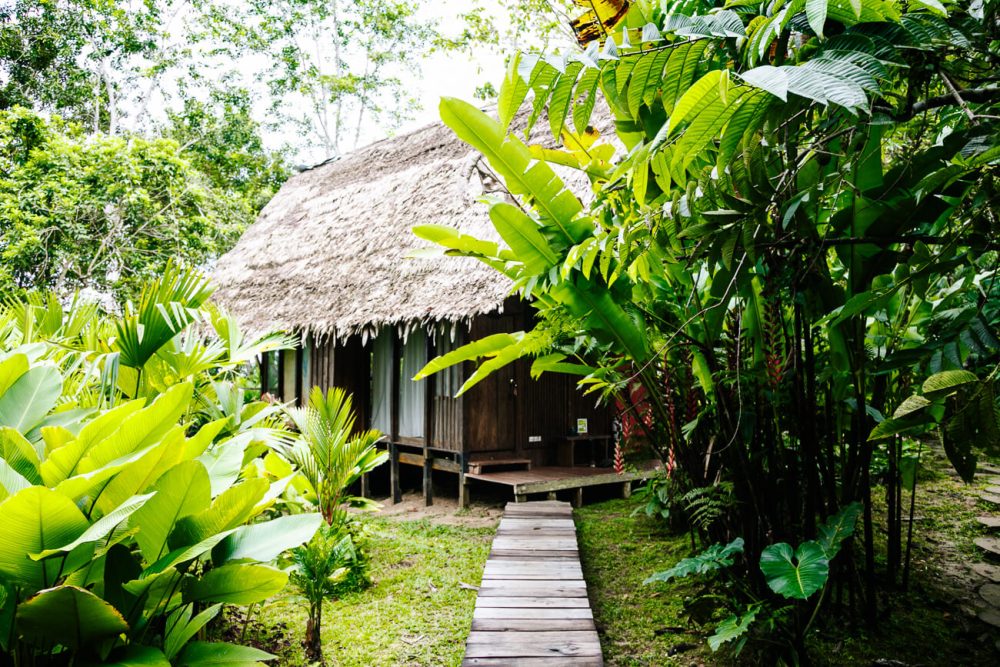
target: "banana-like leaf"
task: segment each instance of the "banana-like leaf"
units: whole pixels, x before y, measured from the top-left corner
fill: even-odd
[[[619,346],[620,351],[627,354],[638,363],[644,363],[650,354],[648,341],[644,332],[613,299],[609,292],[596,284],[581,278],[577,283],[566,282],[558,284],[552,291],[553,297],[568,308],[574,315],[586,319],[597,333],[603,333],[605,338],[610,340]]]
[[[254,514],[256,505],[263,497],[269,487],[269,481],[260,478],[247,480],[226,490],[214,500],[209,508],[199,513],[179,519],[169,538],[170,546],[176,548],[200,543],[214,535],[234,529],[249,520]]]
[[[220,603],[207,608],[192,618],[193,604],[187,604],[174,611],[167,619],[164,643],[164,650],[167,658],[174,658],[187,643],[209,622],[216,617],[224,604]]]
[[[829,0],[805,0],[805,13],[810,27],[821,39],[824,35],[824,27],[827,16],[827,9]]]
[[[257,667],[265,661],[273,660],[277,657],[251,647],[247,647],[224,643],[200,642],[191,642],[185,649],[174,663],[175,667]]]
[[[127,631],[129,627],[125,620],[114,607],[88,590],[72,586],[60,586],[44,590],[20,605],[17,610],[16,623],[18,632],[27,643],[42,647],[65,646],[71,649],[78,649],[115,636]]]
[[[283,516],[270,521],[241,527],[212,550],[213,561],[217,564],[247,559],[263,562],[271,562],[284,552],[307,542],[313,537],[322,523],[322,516],[318,513]]]
[[[590,225],[576,222],[576,218],[583,208],[579,199],[568,190],[563,182],[547,164],[534,161],[528,148],[516,137],[506,136],[502,126],[474,106],[460,100],[445,97],[440,104],[440,117],[461,139],[482,153],[505,182],[512,194],[528,197],[545,222],[557,228],[570,244],[579,242],[589,230]]]
[[[149,500],[154,494],[150,493],[133,497],[95,522],[82,534],[74,540],[57,548],[47,549],[38,553],[28,554],[34,560],[41,560],[62,553],[69,553],[83,545],[92,544],[107,537],[114,529],[127,520]]]
[[[763,549],[760,560],[760,568],[766,578],[766,582],[772,591],[786,598],[805,600],[824,587],[829,576],[829,559],[822,545],[814,541],[808,541],[801,544],[794,553],[791,546],[786,543],[775,544]]]
[[[48,488],[32,486],[9,497],[0,504],[0,516],[3,522],[3,537],[0,541],[0,578],[30,590],[38,590],[56,583],[56,577],[61,568],[57,561],[35,561],[29,558],[28,554],[44,552],[49,549],[57,549],[74,541],[89,528],[89,524],[80,510],[70,499]]]
[[[209,476],[203,464],[197,461],[185,461],[168,470],[153,487],[156,493],[135,515],[134,523],[142,528],[136,537],[136,541],[144,558],[150,563],[157,562],[168,550],[168,537],[180,519],[202,512],[209,507],[211,501]]]
[[[281,570],[264,565],[246,564],[232,564],[213,569],[199,579],[194,579],[184,592],[185,600],[191,602],[215,602],[242,605],[249,605],[264,601],[281,591],[288,581],[288,574]]]
[[[8,464],[3,458],[0,458],[0,501],[32,485],[29,481]]]
[[[558,258],[540,231],[538,224],[517,207],[506,202],[498,202],[490,207],[489,215],[497,231],[531,275],[544,273],[557,262]]]
[[[447,368],[466,361],[475,361],[482,357],[490,357],[495,356],[504,349],[519,342],[524,336],[523,332],[493,334],[462,346],[430,361],[413,377],[413,381],[418,381]]]
[[[83,663],[82,667],[171,667],[170,662],[161,650],[151,647],[132,644],[125,647],[120,647],[112,651],[108,658],[98,663]]]
[[[9,427],[26,434],[39,424],[49,411],[54,408],[62,392],[63,378],[55,367],[48,365],[41,365],[32,368],[18,377],[0,396],[0,426]]]

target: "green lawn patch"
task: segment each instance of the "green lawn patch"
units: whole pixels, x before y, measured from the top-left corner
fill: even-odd
[[[476,591],[463,588],[462,584],[479,585],[494,533],[492,528],[438,525],[425,521],[406,521],[370,516],[364,520],[368,530],[366,549],[371,560],[372,587],[327,604],[324,609],[323,632],[324,651],[328,664],[346,667],[371,667],[377,665],[452,666],[461,662],[475,604]],[[250,638],[266,650],[279,651],[282,665],[293,667],[305,665],[301,644],[307,616],[304,603],[291,597],[268,604],[260,614],[260,626],[250,630]]]
[[[703,633],[696,627],[689,626],[683,606],[684,599],[692,593],[692,583],[682,582],[644,586],[642,581],[651,574],[669,568],[691,553],[690,541],[687,535],[671,535],[662,525],[643,515],[631,516],[639,501],[632,499],[608,501],[576,509],[576,515],[582,565],[606,662],[609,666],[650,666],[691,665],[708,652]]]

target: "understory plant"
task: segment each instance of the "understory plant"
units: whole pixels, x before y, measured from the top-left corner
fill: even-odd
[[[261,352],[288,345],[282,335],[246,340],[233,321],[207,304],[212,289],[202,274],[170,265],[160,279],[145,286],[137,305],[126,304],[122,316],[110,316],[78,301],[66,309],[55,295],[35,294],[0,307],[0,571],[0,664],[21,667],[62,664],[149,665],[257,665],[274,657],[254,648],[197,640],[224,604],[251,605],[272,596],[284,587],[289,575],[272,564],[282,552],[309,540],[323,521],[319,513],[284,516],[258,522],[291,480],[258,475],[249,461],[291,436],[282,429],[277,408],[258,402],[240,402],[237,415],[221,404],[225,396],[239,394],[237,374],[241,365]]]
[[[299,433],[298,439],[282,448],[282,453],[298,470],[307,483],[307,497],[316,504],[325,522],[310,541],[292,551],[293,572],[292,580],[309,603],[309,615],[305,635],[306,658],[315,662],[324,662],[321,634],[324,602],[348,590],[368,585],[367,561],[355,541],[348,512],[350,507],[366,510],[378,509],[378,505],[369,499],[351,495],[350,488],[364,476],[388,460],[387,452],[378,450],[377,445],[383,434],[375,430],[355,431],[356,417],[351,396],[345,390],[334,387],[325,393],[318,387],[313,387],[307,406],[287,410]]]
[[[805,640],[822,607],[830,577],[831,563],[840,552],[844,543],[852,537],[862,509],[859,503],[853,503],[826,520],[818,529],[817,539],[805,541],[796,547],[784,542],[770,545],[763,550],[758,562],[759,570],[773,596],[769,598],[760,598],[750,594],[748,601],[732,600],[728,603],[733,612],[718,624],[708,643],[713,652],[726,646],[734,656],[740,654],[754,629],[763,629],[762,633],[770,642],[780,639],[785,651],[776,658],[788,664],[799,664],[807,661]],[[744,551],[744,540],[737,538],[727,545],[715,544],[699,554],[683,559],[674,567],[650,576],[644,583],[651,584],[694,575],[716,575],[728,569]]]
[[[770,589],[752,564],[776,541],[800,545],[815,540],[824,518],[860,502],[862,527],[830,581],[839,590],[824,603],[876,623],[884,593],[906,587],[909,564],[905,549],[902,436],[910,426],[936,426],[951,461],[967,480],[974,469],[973,451],[1000,452],[993,381],[973,383],[1000,362],[1000,226],[997,222],[1000,92],[994,81],[1000,3],[897,2],[890,0],[782,0],[770,3],[636,0],[599,3],[578,23],[581,48],[557,54],[520,53],[512,56],[494,117],[455,98],[441,101],[441,119],[481,154],[507,190],[484,201],[500,241],[474,238],[440,225],[413,230],[447,254],[475,257],[506,276],[537,311],[535,330],[491,335],[429,362],[423,375],[459,363],[479,363],[463,392],[498,367],[532,357],[532,372],[576,373],[582,387],[623,406],[676,483],[678,497],[711,486],[731,484],[731,502],[713,506],[713,521],[696,528],[706,543],[726,544],[741,536],[748,558],[736,563],[750,596],[763,597]],[[877,539],[872,466],[877,449],[885,451],[886,540]],[[934,388],[941,377],[961,380],[957,386]],[[549,146],[540,144],[538,124],[547,125]]]

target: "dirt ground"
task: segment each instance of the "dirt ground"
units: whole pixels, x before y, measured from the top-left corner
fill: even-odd
[[[492,528],[496,526],[503,512],[503,505],[499,503],[494,504],[474,503],[464,510],[460,509],[456,498],[444,496],[435,498],[432,506],[427,507],[421,494],[412,492],[403,494],[402,502],[393,505],[390,498],[379,498],[378,502],[384,505],[379,516],[407,520],[420,520],[424,519],[436,524],[472,527],[485,527]]]

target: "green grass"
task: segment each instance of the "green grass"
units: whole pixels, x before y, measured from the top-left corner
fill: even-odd
[[[374,517],[364,519],[369,531],[367,549],[371,562],[372,587],[329,603],[324,607],[323,636],[324,650],[328,665],[365,667],[408,665],[431,666],[459,665],[464,652],[464,644],[470,628],[476,592],[461,587],[462,583],[478,586],[494,533],[493,529],[431,524],[426,521],[405,521]],[[292,667],[306,665],[301,646],[307,616],[304,602],[292,598],[270,603],[262,610],[259,643],[263,649],[280,652],[280,664]]]
[[[689,538],[685,535],[671,535],[659,524],[644,515],[632,517],[632,512],[639,504],[635,499],[609,501],[576,509],[576,516],[583,569],[606,662],[610,666],[653,666],[688,665],[703,659],[708,651],[703,632],[698,627],[689,627],[683,601],[694,592],[693,583],[683,582],[645,586],[642,581],[651,574],[672,567],[682,558],[691,554]]]

